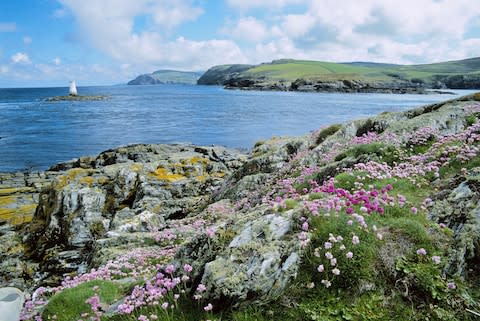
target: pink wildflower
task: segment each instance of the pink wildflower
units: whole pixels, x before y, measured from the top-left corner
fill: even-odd
[[[340,270],[338,268],[334,268],[332,271],[333,274],[337,276],[340,275]]]
[[[208,303],[207,306],[204,307],[204,310],[207,311],[207,312],[212,310],[213,308],[212,304],[210,303]]]
[[[356,245],[360,243],[359,237],[355,235],[352,237],[352,244]]]
[[[432,256],[432,261],[436,264],[440,264],[441,260],[440,256]]]
[[[347,258],[350,259],[353,257],[353,253],[352,252],[348,252],[346,255]]]
[[[453,282],[448,282],[447,284],[447,288],[450,289],[456,289],[456,284]]]
[[[322,264],[318,266],[317,271],[321,273],[322,272],[324,271],[324,267]]]
[[[193,269],[191,265],[187,264],[186,263],[183,267],[183,268],[186,273],[190,273]]]
[[[416,251],[416,253],[419,255],[424,256],[428,253],[427,252],[424,248],[421,248]]]

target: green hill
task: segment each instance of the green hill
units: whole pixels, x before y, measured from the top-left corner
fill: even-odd
[[[253,66],[245,65],[229,65],[212,67],[198,80],[198,84],[219,84],[234,88],[294,90],[302,87],[306,90],[347,91],[357,91],[370,90],[412,88],[410,89],[427,88],[438,88],[469,89],[480,88],[480,57],[462,60],[420,65],[400,65],[365,62],[339,63],[285,59],[278,60]]]
[[[139,76],[133,80],[129,81],[127,85],[143,85],[166,84],[196,84],[197,80],[201,75],[201,73],[193,72],[188,72],[172,70],[159,70],[149,74],[144,74]]]

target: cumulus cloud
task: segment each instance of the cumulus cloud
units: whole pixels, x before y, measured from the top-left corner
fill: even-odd
[[[253,42],[261,42],[267,37],[269,33],[266,26],[264,22],[257,20],[255,17],[250,16],[246,17],[242,17],[236,22],[234,26],[224,28],[222,31],[223,34],[228,35],[236,39],[246,40]]]
[[[203,9],[196,6],[190,0],[169,0],[161,1],[139,0],[135,1],[123,0],[107,0],[103,1],[91,0],[60,0],[65,7],[69,9],[88,39],[93,45],[112,57],[123,63],[138,65],[152,65],[191,69],[203,69],[212,65],[212,61],[223,63],[244,61],[241,51],[233,41],[213,39],[201,41],[196,41],[183,38],[169,39],[164,31],[186,22],[194,20],[203,13]],[[135,30],[135,18],[147,16],[152,23],[141,30]]]
[[[17,29],[16,23],[8,22],[0,22],[0,32],[15,32]]]
[[[12,61],[15,64],[30,64],[31,62],[29,57],[28,54],[20,52],[19,52],[10,57]]]
[[[286,12],[276,18],[281,21],[272,27],[277,38],[257,47],[261,50],[266,50],[278,56],[308,59],[341,61],[364,60],[403,63],[419,63],[463,58],[480,55],[480,48],[474,45],[479,38],[472,38],[470,42],[463,39],[467,28],[472,27],[472,21],[478,21],[480,14],[480,2],[467,0],[449,1],[423,0],[406,0],[402,1],[390,0],[343,0],[340,5],[338,0],[326,0],[320,1],[310,0],[308,7],[303,13],[298,11],[294,14]],[[283,47],[286,37],[290,46]],[[256,56],[264,56],[257,49]]]

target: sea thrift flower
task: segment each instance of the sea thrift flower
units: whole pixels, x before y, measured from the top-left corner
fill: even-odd
[[[360,243],[359,237],[355,235],[352,237],[352,244],[356,245]]]
[[[418,255],[425,256],[427,253],[425,249],[423,248],[421,248],[416,251],[416,252]]]
[[[213,238],[215,234],[216,230],[214,229],[216,228],[210,227],[208,229],[207,227],[206,233],[208,237]]]
[[[328,242],[325,242],[324,244],[324,248],[327,249],[331,249],[332,247],[332,243]]]
[[[352,252],[348,252],[346,255],[347,258],[349,259],[353,258],[353,253]]]
[[[166,310],[169,306],[169,303],[168,302],[164,302],[161,306],[162,308]]]
[[[343,244],[341,245],[340,245],[339,249],[343,251],[344,250],[346,249],[345,245]]]
[[[321,273],[322,272],[324,271],[324,264],[323,266],[322,264],[318,266],[317,271]]]
[[[413,214],[417,214],[418,211],[416,207],[411,207],[411,210]]]
[[[210,303],[208,303],[207,306],[204,307],[204,310],[207,311],[207,312],[212,310],[213,308],[212,304]]]
[[[376,236],[378,240],[382,240],[383,239],[383,235],[381,233],[377,233]]]
[[[439,264],[441,261],[441,260],[440,256],[432,256],[432,260],[435,264]]]
[[[175,267],[172,265],[168,265],[165,270],[166,273],[171,274],[175,271]]]
[[[340,270],[338,268],[334,268],[332,271],[333,274],[337,276],[340,275]]]
[[[330,261],[331,266],[335,266],[337,263],[337,259],[336,258],[332,258]]]
[[[456,289],[456,284],[453,282],[448,282],[447,284],[447,288],[450,289]]]
[[[141,315],[138,317],[138,321],[149,321],[149,320],[145,315]]]
[[[191,265],[187,264],[186,263],[183,267],[183,268],[186,273],[190,273],[193,269]]]
[[[307,283],[306,287],[310,289],[314,288],[315,287],[315,283],[314,282],[311,282]]]
[[[333,256],[331,252],[326,252],[325,255],[326,258],[330,260],[334,257]]]
[[[196,291],[200,293],[202,293],[206,290],[206,286],[200,283],[197,287]]]
[[[329,288],[331,286],[331,282],[328,280],[322,280],[321,283],[327,288]]]
[[[302,225],[302,230],[304,231],[308,231],[309,227],[309,226],[308,222],[304,222]]]

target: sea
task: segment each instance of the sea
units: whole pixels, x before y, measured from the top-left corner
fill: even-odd
[[[434,94],[423,95],[405,94],[363,94],[276,92],[228,90],[215,86],[173,85],[135,86],[115,86],[77,87],[80,95],[106,95],[107,99],[100,101],[70,101],[48,102],[46,98],[68,94],[68,88],[28,88],[0,89],[0,172],[31,171],[44,170],[57,163],[88,155],[95,155],[107,149],[138,143],[191,143],[199,145],[221,145],[233,148],[250,149],[255,142],[277,136],[302,135],[328,125],[371,116],[386,111],[399,111],[426,104],[454,98],[473,91],[454,91],[456,95]]]

